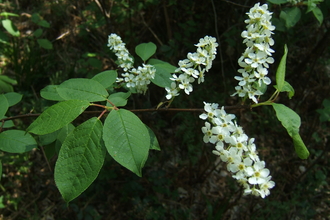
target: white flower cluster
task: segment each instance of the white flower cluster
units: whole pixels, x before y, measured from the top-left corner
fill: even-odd
[[[119,67],[120,67],[125,71],[129,70],[129,69],[133,68],[133,64],[134,62],[133,58],[125,46],[126,44],[122,42],[121,37],[113,33],[108,36],[108,44],[107,46],[114,52],[118,59]]]
[[[213,151],[214,154],[220,157],[223,162],[227,163],[227,170],[232,173],[234,178],[243,186],[245,195],[250,194],[264,198],[271,193],[269,189],[273,188],[276,184],[271,180],[270,171],[265,166],[265,162],[260,160],[257,154],[256,147],[254,143],[254,138],[249,138],[243,131],[242,127],[238,126],[234,120],[236,115],[226,113],[223,106],[220,110],[217,103],[212,104],[204,102],[204,110],[207,112],[202,114],[199,117],[204,120],[208,120],[202,128],[204,135],[203,139],[205,143],[211,143],[216,145]]]
[[[150,79],[154,79],[156,70],[152,65],[144,64],[136,69],[137,68],[133,68],[134,61],[132,57],[129,53],[125,46],[125,43],[122,42],[121,37],[113,33],[108,36],[108,47],[114,52],[118,59],[119,66],[126,72],[120,75],[123,77],[117,77],[117,83],[125,82],[128,88],[135,88],[137,93],[145,93],[148,88],[147,85],[151,83]]]
[[[212,66],[212,62],[215,58],[216,53],[216,48],[218,47],[218,43],[216,43],[216,38],[208,36],[204,36],[206,37],[200,39],[198,44],[194,44],[197,48],[197,52],[193,53],[187,53],[187,59],[181,60],[178,62],[179,68],[175,70],[175,73],[180,73],[180,75],[173,74],[171,80],[173,81],[170,88],[165,88],[168,94],[166,96],[167,99],[171,99],[174,97],[179,95],[179,90],[184,90],[187,95],[188,95],[193,91],[193,87],[191,83],[198,79],[198,83],[204,82],[204,73],[208,71]]]
[[[274,41],[271,36],[275,27],[270,23],[272,13],[268,11],[268,5],[266,4],[260,6],[258,2],[247,14],[250,18],[244,21],[247,23],[247,30],[244,30],[241,35],[244,38],[243,43],[245,43],[247,47],[245,51],[238,60],[238,64],[242,68],[237,71],[243,75],[234,77],[239,81],[238,86],[235,87],[236,91],[233,95],[237,95],[240,97],[247,97],[257,103],[258,103],[256,96],[262,95],[264,93],[259,89],[263,84],[268,85],[272,82],[269,77],[267,77],[269,65],[270,64],[274,63],[274,59],[271,57],[274,50],[269,47],[274,45]]]

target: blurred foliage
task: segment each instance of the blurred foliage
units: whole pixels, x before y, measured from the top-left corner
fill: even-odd
[[[270,74],[274,75],[285,43],[289,46],[287,80],[296,90],[295,96],[290,100],[283,94],[280,101],[299,113],[302,119],[301,135],[311,152],[310,159],[301,160],[295,155],[290,138],[275,117],[273,112],[267,108],[258,108],[252,111],[233,110],[247,134],[254,136],[262,159],[266,161],[276,184],[269,197],[262,199],[241,196],[241,191],[216,158],[211,152],[211,146],[203,144],[200,129],[202,125],[197,113],[176,113],[170,112],[142,113],[138,115],[155,133],[162,147],[162,152],[152,152],[145,168],[143,177],[139,178],[117,164],[109,157],[97,179],[88,190],[67,206],[61,198],[52,176],[55,160],[46,161],[43,147],[29,153],[20,155],[4,153],[0,155],[3,173],[0,184],[0,218],[9,219],[184,219],[330,219],[329,164],[329,135],[330,53],[330,1],[318,2],[317,6],[323,14],[322,23],[314,12],[305,13],[312,7],[305,4],[291,4],[282,0],[283,4],[270,4],[270,10],[274,12],[273,21],[277,28],[275,32],[275,64],[271,65]],[[233,78],[237,73],[237,60],[245,49],[240,34],[244,29],[245,14],[257,1],[249,0],[238,3],[233,1],[123,0],[104,0],[58,1],[32,0],[18,1],[0,0],[0,13],[1,24],[0,29],[0,92],[15,91],[24,95],[21,104],[11,107],[10,114],[15,115],[32,112],[40,112],[51,104],[40,98],[39,91],[49,84],[58,84],[69,78],[80,77],[90,78],[98,72],[116,68],[114,57],[107,47],[107,37],[111,32],[120,35],[130,51],[134,51],[135,45],[144,42],[153,42],[158,46],[157,57],[174,65],[194,48],[193,44],[206,35],[215,36],[221,44],[213,67],[207,75],[205,84],[197,88],[191,96],[180,95],[172,105],[179,108],[202,107],[204,100],[230,106],[238,103],[238,99],[228,96],[233,93],[236,82]],[[130,107],[138,108],[156,106],[166,94],[163,89],[151,88],[145,97],[135,96],[130,100]],[[33,119],[27,118],[15,121],[18,127],[26,128]],[[287,19],[296,12],[295,19]],[[267,93],[271,94],[273,89],[269,87]]]

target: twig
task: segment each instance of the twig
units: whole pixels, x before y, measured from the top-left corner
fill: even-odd
[[[221,72],[223,80],[221,81],[223,81],[223,85],[225,93],[227,92],[227,87],[225,81],[226,83],[225,79],[224,70],[223,59],[221,46],[220,37],[218,31],[217,15],[215,5],[213,0],[211,0],[214,16],[215,28],[216,35],[218,44],[219,44],[219,50],[220,60]]]
[[[149,108],[151,109],[128,109],[129,111],[134,112],[164,112],[168,111],[173,112],[204,112],[204,109],[198,108],[190,108],[186,109],[178,108],[162,108],[158,109],[154,108]],[[14,116],[1,119],[2,122],[16,119],[23,118],[32,117],[36,117],[40,116],[41,113],[37,113],[35,114],[27,114]],[[251,107],[247,105],[238,105],[234,106],[225,106],[224,108],[225,110],[242,109],[250,109]],[[84,111],[83,114],[95,114],[102,113],[102,111]]]
[[[246,8],[252,8],[249,6],[242,5],[234,2],[232,2],[228,0],[221,0],[223,1],[234,5]]]
[[[152,34],[156,39],[160,45],[163,45],[162,41],[161,41],[155,33],[149,26],[145,21],[143,16],[144,15],[140,14],[142,21],[142,22]]]
[[[167,31],[168,39],[168,40],[172,39],[172,32],[170,23],[167,9],[166,2],[167,1],[163,1],[164,14],[165,18]]]
[[[44,150],[43,146],[40,146],[42,152],[47,164],[50,171],[52,172],[52,169],[49,162]]]

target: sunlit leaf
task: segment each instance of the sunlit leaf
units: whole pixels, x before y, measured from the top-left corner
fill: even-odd
[[[149,133],[146,127],[136,115],[129,111],[124,109],[117,110],[112,110],[106,119],[104,123],[103,134],[103,139],[106,147],[109,153],[113,159],[123,166],[130,170],[138,176],[142,176],[142,169],[147,159],[150,146],[150,138]]]
[[[56,184],[62,196],[67,203],[74,199],[87,189],[96,178],[103,164],[105,158],[106,150],[102,142],[102,122],[97,118],[95,117],[88,120],[75,128],[65,140],[60,151],[55,167],[54,175]]]
[[[7,99],[9,106],[12,106],[20,102],[23,96],[24,95],[14,92],[9,92],[4,94]]]
[[[73,78],[75,79],[70,79],[65,81],[62,83],[57,87],[56,88],[57,93],[58,91],[59,96],[66,100],[77,99],[82,100],[86,100],[90,102],[102,101],[106,100],[106,99],[109,95],[107,91],[104,87],[103,85],[96,81],[91,79],[81,78]]]
[[[32,149],[37,147],[37,144],[35,140],[31,135],[31,134],[24,132],[26,131],[18,130],[8,130],[0,133],[0,150],[11,153],[22,153],[31,151]]]
[[[308,158],[310,153],[309,152],[303,141],[300,136],[299,133],[297,133],[292,136],[292,138],[294,143],[295,151],[299,157],[299,158],[303,159],[307,159]]]
[[[151,56],[155,54],[157,47],[154,43],[150,42],[148,43],[143,43],[136,46],[135,51],[138,56],[144,61],[148,60]]]
[[[287,130],[288,134],[292,137],[294,144],[295,150],[297,154],[301,159],[305,159],[308,157],[309,153],[299,134],[299,129],[301,124],[301,120],[298,114],[291,109],[286,106],[282,104],[273,103],[272,105],[276,113],[278,120],[282,123],[283,127]]]
[[[277,89],[281,92],[284,85],[285,80],[286,68],[286,63],[287,55],[288,51],[287,46],[286,44],[284,47],[284,54],[277,69],[276,73],[276,77]]]
[[[17,37],[18,35],[19,37],[20,33],[17,29],[15,25],[14,25],[10,19],[3,19],[2,22],[3,27],[12,35]]]
[[[152,82],[158,86],[163,88],[168,87],[170,87],[173,81],[169,79],[172,78],[172,74],[170,74],[175,72],[176,67],[173,66],[169,64],[155,64],[154,66],[156,70],[155,76],[154,79],[151,79]]]
[[[127,104],[127,100],[129,96],[130,98],[131,92],[123,93],[125,92],[116,92],[118,93],[114,93],[109,96],[108,99],[109,101],[110,99],[111,103],[118,107],[121,106],[125,106]],[[113,106],[108,102],[107,102],[107,106]]]
[[[108,71],[104,71],[95,75],[92,79],[100,83],[104,88],[108,88],[109,87],[114,83],[115,83],[117,76],[117,71],[113,70],[106,70]]]
[[[55,150],[57,154],[59,153],[62,145],[66,138],[75,128],[75,126],[71,123],[69,123],[69,124],[63,127],[59,130],[55,144]]]
[[[64,101],[65,99],[60,96],[57,90],[59,86],[60,85],[49,85],[47,86],[40,91],[40,93],[41,97],[48,100],[57,101]]]
[[[0,94],[0,119],[4,118],[5,115],[9,107],[9,104],[5,95],[4,94]]]
[[[46,109],[27,129],[27,131],[35,134],[40,135],[51,133],[63,127],[71,122],[81,114],[88,107],[90,103],[84,100],[70,100],[66,101],[60,102]]]

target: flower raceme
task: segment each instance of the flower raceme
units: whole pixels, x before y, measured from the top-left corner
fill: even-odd
[[[179,95],[179,91],[182,90],[188,95],[194,90],[192,84],[197,78],[199,84],[204,82],[204,74],[209,71],[212,66],[212,62],[215,58],[216,53],[216,48],[218,47],[218,43],[216,43],[216,38],[208,36],[204,36],[206,37],[200,39],[199,43],[195,44],[198,50],[194,53],[187,53],[187,59],[181,60],[178,62],[179,68],[175,70],[175,72],[170,79],[173,81],[170,88],[166,86],[165,90],[167,91],[166,99],[171,99],[174,97]]]
[[[254,138],[250,138],[246,135],[241,127],[237,125],[236,121],[234,121],[235,115],[231,114],[227,114],[223,106],[220,110],[217,103],[212,104],[204,102],[204,108],[205,112],[199,116],[201,119],[206,120],[205,126],[201,128],[204,135],[203,140],[206,143],[210,143],[215,144],[215,150],[213,150],[213,154],[219,156],[221,160],[227,164],[227,170],[232,173],[232,176],[243,186],[245,195],[250,194],[264,198],[270,194],[269,190],[275,186],[275,182],[271,181],[270,171],[265,166],[265,162],[260,160],[257,154],[256,147],[254,143]]]
[[[133,68],[134,60],[125,46],[126,44],[122,42],[121,37],[113,33],[108,36],[108,44],[107,46],[114,52],[118,59],[119,67],[121,67],[124,71],[128,71],[128,70]]]
[[[241,35],[244,38],[243,43],[245,43],[247,47],[245,51],[238,60],[238,64],[242,68],[237,71],[242,75],[234,78],[239,81],[238,86],[235,87],[236,92],[232,95],[237,95],[240,97],[247,97],[257,104],[258,102],[256,96],[259,96],[263,94],[260,88],[264,85],[268,85],[272,82],[269,77],[267,77],[269,65],[270,64],[274,63],[274,59],[271,57],[274,50],[270,47],[274,45],[274,41],[271,36],[275,27],[270,23],[272,13],[268,11],[268,5],[266,4],[260,6],[260,3],[256,3],[247,14],[249,19],[245,20],[247,30],[244,30]]]
[[[138,93],[145,93],[148,88],[147,85],[151,83],[150,79],[154,79],[156,70],[152,65],[143,64],[137,68],[133,68],[134,61],[133,57],[129,53],[121,39],[121,37],[113,33],[108,36],[108,47],[114,52],[118,59],[119,67],[126,71],[120,75],[123,77],[117,77],[117,83],[125,83],[128,88],[135,88]]]

